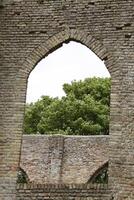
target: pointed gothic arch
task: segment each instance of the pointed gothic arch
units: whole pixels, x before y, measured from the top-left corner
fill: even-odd
[[[88,183],[95,183],[100,181],[104,182],[103,181],[105,182],[106,181],[107,183],[108,179],[108,161],[106,161],[106,162],[100,165],[94,172],[90,178],[87,182]]]
[[[20,76],[24,73],[27,77],[27,79],[30,73],[34,68],[40,60],[41,60],[57,49],[61,47],[63,43],[67,43],[71,41],[75,41],[80,43],[84,45],[96,54],[101,60],[105,62],[106,67],[111,75],[112,77],[113,67],[112,68],[114,61],[112,60],[112,56],[109,54],[107,50],[102,43],[86,32],[81,30],[69,29],[62,31],[49,38],[48,40],[43,43],[38,45],[27,57],[19,71]]]

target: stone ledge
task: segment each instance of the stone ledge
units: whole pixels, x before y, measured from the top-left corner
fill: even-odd
[[[21,184],[17,184],[17,190],[21,190],[34,189],[32,190],[37,189],[47,189],[45,190],[49,189],[53,190],[54,189],[69,189],[69,190],[74,189],[91,190],[89,189],[97,191],[100,190],[100,191],[103,190],[109,190],[108,185],[109,184],[43,184],[29,183],[25,184],[27,183],[22,184],[24,183],[19,183]]]

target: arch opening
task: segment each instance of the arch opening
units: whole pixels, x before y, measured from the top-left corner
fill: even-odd
[[[52,54],[46,58],[41,60],[31,74],[33,79],[32,78],[33,85],[32,89],[29,89],[29,93],[34,91],[33,96],[35,99],[35,92],[39,93],[39,87],[41,92],[45,94],[42,98],[35,103],[28,106],[26,108],[28,115],[35,115],[38,119],[31,120],[31,123],[34,127],[34,122],[37,126],[33,132],[34,134],[38,133],[43,134],[49,132],[49,134],[53,134],[53,132],[63,134],[71,134],[80,135],[91,134],[95,134],[95,130],[97,130],[96,134],[108,134],[108,116],[105,115],[109,113],[110,99],[110,78],[102,78],[105,77],[109,77],[110,76],[104,64],[93,52],[83,45],[75,42],[71,42],[67,41],[67,45],[63,45],[63,47],[57,50]],[[41,119],[39,115],[44,109],[44,114]],[[87,108],[86,108],[88,104],[93,108],[88,110]],[[43,81],[36,85],[37,80],[42,80]],[[29,121],[29,116],[25,117],[25,121]],[[95,119],[99,121],[95,125],[94,123]],[[79,127],[79,131],[75,131],[76,127]],[[73,104],[73,110],[69,110]],[[39,114],[35,111],[39,108]],[[70,118],[73,122],[70,126]],[[45,108],[43,104],[47,104]],[[50,89],[47,92],[46,88]],[[67,105],[72,101],[72,105],[71,104]],[[102,126],[107,126],[103,129]],[[59,111],[56,116],[55,113]],[[36,112],[34,114],[29,112]],[[47,122],[48,120],[48,124],[44,124]],[[102,96],[104,99],[101,100]],[[75,113],[76,109],[78,112]],[[64,92],[62,89],[63,86]],[[33,110],[30,109],[33,107]],[[57,94],[55,93],[57,90]]]
[[[108,162],[105,163],[96,170],[88,181],[87,183],[100,183],[107,184],[108,182]]]
[[[60,32],[51,37],[45,42],[42,44],[41,44],[30,53],[25,61],[23,65],[23,69],[20,69],[20,73],[24,72],[24,74],[27,74],[27,78],[28,78],[30,73],[40,61],[41,60],[46,57],[59,48],[62,47],[63,43],[69,43],[70,41],[74,41],[84,45],[85,46],[95,53],[97,57],[98,57],[103,61],[105,62],[106,66],[106,67],[111,75],[111,77],[114,72],[112,69],[112,67],[114,64],[114,62],[111,56],[107,51],[107,50],[103,45],[101,42],[94,38],[86,32],[80,30],[72,29],[67,29],[65,30]]]
[[[91,51],[95,52],[96,55],[102,60],[107,62],[108,60],[108,55],[105,49],[97,42],[96,44],[95,40],[91,45],[91,47],[89,44],[92,39],[92,37],[89,41],[89,38],[87,39],[88,43],[84,42],[86,41],[81,41],[81,39],[77,38],[79,39],[63,39],[65,40],[60,39],[60,42],[55,42],[57,43],[53,45],[52,43],[53,39],[51,40],[50,38],[50,42],[47,42],[44,46],[44,44],[39,47],[34,51],[33,52],[31,56],[26,60],[25,65],[27,65],[27,72],[26,70],[27,77],[28,77],[30,73],[36,66],[39,62],[40,61],[44,58],[44,54],[46,60],[46,57],[59,48],[62,47],[63,43],[67,43],[67,45],[70,41],[74,41],[82,44],[90,49],[91,49]],[[62,134],[66,133],[61,131],[60,133]],[[41,108],[40,113],[42,110]],[[47,47],[47,48],[45,47],[46,45]],[[71,37],[74,38],[76,37]]]
[[[17,183],[28,183],[29,182],[29,178],[25,170],[20,167],[19,167],[17,175]]]
[[[59,81],[57,80],[62,81],[60,86],[61,88],[64,83],[70,83],[75,80],[77,81],[82,80],[89,77],[91,78],[95,77],[110,78],[110,74],[105,65],[103,61],[93,52],[88,48],[84,45],[79,42],[72,40],[63,43],[52,50],[49,53],[46,57],[41,59],[36,65],[35,67],[29,75],[28,81],[27,102],[30,103],[35,101],[34,97],[38,91],[38,90],[35,89],[40,87],[40,88],[44,87],[44,88],[36,100],[38,100],[43,94],[52,96],[53,97],[57,97],[57,96],[61,97],[65,95],[65,93],[59,94],[58,92],[54,93],[56,89],[56,88],[53,83]],[[54,89],[48,92],[46,91],[47,87],[49,87],[49,84],[53,84]],[[31,100],[28,96],[33,91],[35,90],[34,94]],[[42,83],[42,85],[38,83],[38,82]],[[41,80],[44,79],[44,82]],[[36,80],[36,84],[32,84],[35,83]],[[43,83],[45,83],[45,85],[43,85]],[[33,86],[33,89],[29,89],[32,88]],[[45,81],[46,78],[46,83]]]

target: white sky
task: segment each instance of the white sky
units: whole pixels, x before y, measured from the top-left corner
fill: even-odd
[[[55,51],[45,58],[40,61],[35,68],[31,73],[28,80],[27,98],[26,102],[28,103],[37,101],[42,95],[48,95],[52,97],[60,97],[65,95],[64,91],[62,89],[62,85],[65,83],[71,83],[71,81],[76,80],[84,80],[85,78],[97,76],[95,77],[110,77],[110,75],[103,62],[90,50],[85,46],[79,43],[71,41],[71,42],[67,44],[63,44],[63,46]]]

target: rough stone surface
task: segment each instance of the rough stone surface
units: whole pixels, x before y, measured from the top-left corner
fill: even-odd
[[[41,59],[59,47],[66,41],[74,40],[82,43],[92,50],[100,59],[104,60],[112,78],[111,99],[110,130],[110,144],[109,153],[110,157],[109,174],[110,179],[109,183],[112,189],[114,196],[114,200],[134,200],[134,20],[134,11],[133,13],[134,4],[134,0],[66,0],[13,0],[6,0],[0,2],[0,91],[0,199],[9,200],[14,200],[16,195],[15,185],[18,165],[19,165],[22,134],[22,128],[25,102],[27,79],[31,71]]]
[[[35,199],[44,200],[49,200],[47,199],[56,200],[110,200],[112,199],[111,192],[108,188],[107,185],[87,185],[77,184],[64,185],[66,184],[55,185],[47,184],[49,185],[27,184],[23,185],[18,185],[17,188],[17,199],[20,200],[26,199],[27,200]]]
[[[74,184],[87,183],[91,178],[104,164],[108,162],[109,157],[108,152],[109,146],[108,144],[109,140],[109,136],[61,136],[28,136],[24,135],[23,138],[21,156],[20,167],[25,171],[29,178],[29,181],[32,182],[44,184],[47,183],[53,183],[57,184],[64,183],[68,184],[72,183]]]

